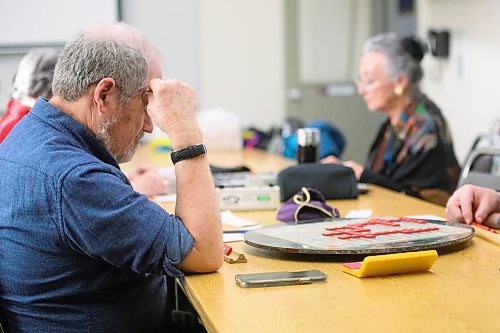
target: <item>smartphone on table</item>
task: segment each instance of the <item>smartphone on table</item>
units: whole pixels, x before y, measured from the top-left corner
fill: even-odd
[[[290,272],[286,271],[246,274],[239,274],[235,276],[236,283],[241,287],[260,287],[281,286],[288,285],[307,284],[326,281],[328,275],[318,270],[305,270],[301,271],[294,271]]]

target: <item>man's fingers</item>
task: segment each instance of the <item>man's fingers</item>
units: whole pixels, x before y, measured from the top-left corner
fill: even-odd
[[[497,229],[500,229],[500,213],[494,213],[492,214],[491,214],[481,223],[489,227]]]
[[[448,202],[446,208],[446,216],[449,221],[465,222],[462,213],[458,199],[454,196],[452,196],[450,200]]]
[[[474,196],[472,191],[462,191],[461,195],[459,197],[459,203],[461,212],[466,223],[470,223],[473,221],[474,217],[473,207],[474,201]]]

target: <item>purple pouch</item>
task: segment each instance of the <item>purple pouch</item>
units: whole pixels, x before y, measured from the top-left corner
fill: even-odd
[[[332,218],[339,217],[340,215],[337,209],[330,206],[326,203],[323,194],[319,191],[313,188],[302,187],[300,191],[294,195],[283,204],[278,211],[277,219],[284,222],[293,222],[326,218]]]

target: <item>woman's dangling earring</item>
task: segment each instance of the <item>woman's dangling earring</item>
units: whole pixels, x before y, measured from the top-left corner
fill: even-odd
[[[397,86],[394,88],[394,92],[396,96],[401,97],[403,93],[403,88],[401,86]]]

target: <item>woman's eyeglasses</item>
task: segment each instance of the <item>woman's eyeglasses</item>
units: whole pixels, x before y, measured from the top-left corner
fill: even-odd
[[[362,88],[361,87],[365,90],[372,90],[378,87],[382,84],[389,81],[385,80],[375,80],[371,79],[365,80],[358,79],[356,82],[358,88]]]

